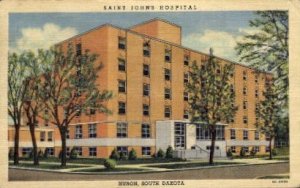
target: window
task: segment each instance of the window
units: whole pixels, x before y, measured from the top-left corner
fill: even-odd
[[[80,105],[77,104],[75,107],[76,109],[76,115],[78,118],[81,114],[81,109]]]
[[[126,39],[123,37],[118,37],[118,48],[121,49],[126,49]]]
[[[186,127],[184,123],[180,123],[178,122],[176,123],[175,124],[174,130],[175,142],[175,148],[184,148],[185,146],[185,137]]]
[[[141,134],[142,138],[150,138],[150,125],[148,124],[144,124],[146,123],[142,124],[142,131],[141,129],[142,135]]]
[[[151,147],[142,147],[142,155],[145,156],[150,156],[151,154]]]
[[[45,122],[44,126],[49,126],[49,120],[47,119],[45,119],[44,124]]]
[[[196,124],[196,139],[199,140],[209,140],[211,139],[211,135],[208,127],[202,124]],[[224,133],[225,131],[224,126],[218,125],[216,127],[216,140],[224,140],[225,136],[224,138]]]
[[[249,147],[245,146],[243,147],[242,147],[247,154],[249,151]]]
[[[243,71],[243,80],[245,80],[246,82],[247,78],[247,71]]]
[[[118,91],[121,93],[125,93],[126,91],[126,82],[123,80],[119,80],[118,87]]]
[[[48,139],[46,139],[50,142],[53,141],[53,132],[49,131],[51,132],[48,132]]]
[[[258,75],[256,73],[255,78],[255,83],[258,83]]]
[[[171,80],[171,71],[169,69],[165,69],[165,80],[167,81]]]
[[[184,55],[184,65],[187,66],[189,65],[189,59],[190,59],[189,55]]]
[[[270,152],[270,147],[268,146],[265,147],[265,152]]]
[[[258,146],[254,146],[253,149],[256,153],[260,152],[260,147]]]
[[[45,152],[50,156],[54,156],[54,148],[46,148]]]
[[[82,137],[82,125],[76,125],[75,130],[75,139],[81,139]]]
[[[69,130],[67,130],[66,133],[66,138],[69,139],[70,137]]]
[[[165,88],[165,99],[171,99],[171,89],[169,88]]]
[[[68,146],[66,149],[66,156],[69,157],[70,155],[70,148]]]
[[[74,147],[75,151],[77,152],[78,156],[82,156],[82,147]],[[96,155],[95,154],[95,156],[96,156]]]
[[[127,136],[127,123],[123,122],[119,122],[118,124],[117,122],[117,137],[120,138],[126,138]]]
[[[43,131],[41,132],[40,133],[40,140],[41,142],[45,141],[45,132]]]
[[[76,56],[78,56],[82,55],[82,47],[81,43],[77,43],[79,44],[76,44]]]
[[[210,146],[206,146],[206,150],[210,150],[211,147]]]
[[[149,116],[149,105],[145,104],[143,104],[143,115],[145,116]]]
[[[257,88],[255,91],[255,97],[258,98],[259,96],[259,92]]]
[[[255,140],[259,140],[259,132],[257,131],[255,131]]]
[[[148,41],[146,42],[144,42],[143,45],[143,55],[147,57],[151,56],[150,55],[150,42]]]
[[[265,139],[266,141],[270,141],[270,133],[265,133]]]
[[[119,102],[119,106],[118,113],[122,115],[122,114],[126,114],[126,104],[123,102]]]
[[[143,75],[149,77],[150,76],[150,72],[149,65],[145,64],[143,66]]]
[[[243,122],[244,124],[248,124],[248,120],[247,116],[244,116],[243,118]]]
[[[232,153],[236,153],[236,147],[235,146],[231,146],[230,148]]]
[[[231,140],[236,139],[236,131],[234,129],[230,129],[230,139],[233,139]]]
[[[247,101],[243,101],[243,108],[244,110],[247,109]]]
[[[118,61],[118,70],[121,71],[126,71],[126,63],[124,59],[119,58]]]
[[[188,101],[188,97],[189,98],[188,92],[184,92],[184,101]]]
[[[97,156],[97,148],[95,147],[89,147],[89,156],[90,156],[92,157]]]
[[[32,150],[32,148],[22,148],[22,156],[29,156],[31,154]]]
[[[243,87],[243,95],[247,95],[247,88],[245,87]]]
[[[189,79],[189,75],[190,74],[186,73],[184,75],[184,83],[188,83]]]
[[[144,84],[143,87],[143,95],[145,96],[149,96],[150,92],[150,84]]]
[[[185,119],[189,119],[189,115],[188,110],[184,110],[184,113],[183,118]]]
[[[171,60],[171,50],[167,49],[165,49],[165,60],[166,62],[170,62]]]
[[[165,118],[170,118],[171,116],[171,108],[168,106],[166,106],[165,109]]]
[[[117,151],[119,154],[122,153],[125,155],[123,156],[128,156],[128,147],[123,146],[119,146],[118,148],[117,146]]]
[[[248,131],[247,130],[243,130],[243,140],[248,140]]]
[[[96,138],[97,136],[96,124],[90,124],[88,125],[89,133],[89,138]]]

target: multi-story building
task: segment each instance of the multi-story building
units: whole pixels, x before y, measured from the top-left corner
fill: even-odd
[[[83,157],[97,157],[104,158],[109,156],[114,148],[121,152],[127,153],[132,147],[136,150],[139,157],[151,156],[160,148],[165,150],[169,145],[173,147],[177,156],[187,158],[202,157],[207,156],[210,149],[210,140],[209,131],[201,124],[193,125],[189,123],[188,104],[188,94],[185,90],[185,83],[189,81],[189,66],[194,61],[200,66],[206,63],[209,55],[186,47],[181,45],[181,27],[173,23],[159,19],[153,19],[126,29],[108,24],[103,25],[68,39],[58,44],[65,50],[69,44],[75,45],[76,53],[80,53],[88,49],[92,53],[98,54],[100,58],[97,63],[102,63],[103,67],[97,80],[102,90],[111,90],[115,96],[107,102],[107,107],[114,112],[110,115],[103,114],[93,110],[86,113],[82,113],[74,119],[69,129],[67,143],[68,149],[76,147],[79,154]],[[216,57],[221,64],[234,64],[234,73],[232,77],[232,89],[236,96],[235,102],[238,109],[234,119],[228,124],[220,122],[217,128],[216,156],[226,156],[226,151],[229,147],[237,155],[242,147],[249,152],[253,147],[260,155],[269,150],[267,138],[256,130],[255,123],[256,119],[255,112],[256,104],[263,99],[263,92],[266,86],[272,78],[271,74],[259,71],[225,59]],[[61,149],[59,131],[54,127],[54,152],[56,156]]]

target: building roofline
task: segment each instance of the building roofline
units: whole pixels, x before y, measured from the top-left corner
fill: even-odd
[[[157,38],[147,35],[134,31],[130,29],[122,28],[118,26],[110,24],[111,23],[106,23],[99,26],[93,28],[82,33],[81,33],[55,44],[56,45],[58,45],[74,38],[79,37],[86,34],[96,30],[100,29],[104,27],[111,27],[117,29],[126,31],[140,36],[145,37],[171,45],[191,51],[202,54],[203,55],[209,56],[209,54],[187,47],[172,42]],[[217,56],[214,56],[217,58],[221,60],[226,61],[230,63],[254,70],[255,71],[262,73],[270,74],[273,75],[273,73],[266,71],[261,70],[245,65],[228,59]],[[172,23],[159,18],[155,18],[150,20],[155,20],[155,19],[164,21],[165,22],[169,23],[173,24]],[[178,26],[178,27],[182,28],[179,26]],[[141,24],[136,24],[139,25]],[[175,23],[174,25],[176,25]],[[131,26],[130,28],[132,28]]]
[[[144,25],[151,22],[156,21],[161,21],[174,26],[180,28],[181,28],[181,26],[167,20],[157,17],[149,20],[147,20],[145,21],[134,25],[128,28],[129,29],[131,29],[140,25]]]

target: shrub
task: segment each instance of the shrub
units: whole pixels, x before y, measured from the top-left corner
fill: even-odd
[[[241,157],[245,157],[246,153],[245,149],[242,147],[240,151],[240,155]]]
[[[48,157],[48,152],[47,148],[44,152],[43,158],[47,159]]]
[[[278,153],[277,149],[273,148],[275,149],[272,149],[272,155],[276,156]]]
[[[110,159],[119,160],[120,157],[118,152],[117,152],[115,148],[111,153],[110,158],[109,156]]]
[[[43,158],[43,154],[44,155],[42,150],[39,150],[38,154],[38,158]]]
[[[165,155],[163,150],[161,149],[159,149],[156,156],[158,158],[163,158],[164,156]]]
[[[250,152],[250,155],[253,156],[257,155],[256,154],[256,150],[255,152],[254,148],[253,146]]]
[[[128,159],[131,160],[136,160],[137,156],[136,152],[132,147],[132,149],[129,153]]]
[[[171,159],[169,158],[173,158],[173,148],[170,146],[169,145],[166,151],[166,156],[164,157]]]
[[[127,158],[127,157],[124,152],[120,152],[119,155],[120,156],[119,159],[122,160],[126,160]]]
[[[233,157],[233,154],[231,149],[230,148],[228,149],[226,155],[227,153],[227,157],[231,157],[229,158]]]
[[[107,170],[115,169],[116,163],[116,161],[112,159],[106,159],[103,164]]]
[[[73,147],[71,150],[69,158],[72,159],[77,159],[78,154],[76,150],[77,149]]]
[[[13,159],[14,157],[14,151],[15,150],[11,149],[10,148],[9,153],[8,155],[9,159]]]

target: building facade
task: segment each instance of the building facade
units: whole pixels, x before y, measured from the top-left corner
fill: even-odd
[[[207,156],[210,149],[210,138],[208,130],[201,125],[193,125],[189,123],[188,106],[188,94],[185,90],[184,84],[189,81],[189,65],[195,62],[200,66],[207,63],[209,55],[192,49],[187,48],[181,45],[181,27],[173,23],[159,19],[153,19],[126,29],[108,24],[103,25],[57,44],[65,51],[69,44],[73,45],[77,53],[82,53],[86,50],[99,55],[98,63],[102,63],[103,67],[97,80],[102,90],[113,91],[114,97],[107,102],[107,106],[114,114],[108,115],[99,113],[93,110],[79,114],[70,125],[67,142],[68,150],[75,147],[81,157],[92,157],[107,158],[115,147],[120,152],[128,153],[133,147],[139,157],[148,157],[154,154],[160,148],[165,150],[169,145],[173,147],[177,156],[185,158],[195,158]],[[226,151],[230,148],[237,155],[243,146],[248,153],[253,147],[259,155],[269,151],[267,138],[256,130],[255,123],[256,119],[255,112],[256,104],[263,99],[264,88],[271,82],[272,74],[260,72],[246,66],[217,57],[218,61],[222,64],[234,63],[234,73],[231,80],[232,84],[232,89],[236,96],[235,102],[238,109],[234,119],[228,124],[220,123],[217,128],[216,156],[226,156]],[[53,146],[49,146],[56,157],[61,151],[59,130],[46,122],[41,121],[39,126],[53,129]]]

